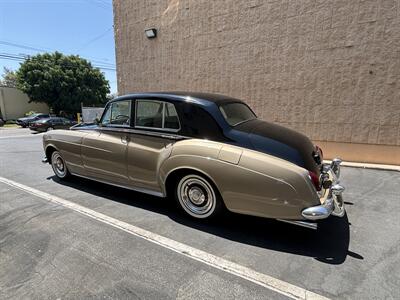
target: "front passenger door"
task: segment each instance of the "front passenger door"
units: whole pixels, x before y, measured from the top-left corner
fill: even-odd
[[[82,157],[85,169],[88,175],[112,183],[124,185],[128,185],[127,166],[126,162],[127,156],[127,148],[129,137],[129,133],[131,113],[131,100],[124,100],[110,103],[106,109],[99,126],[94,132],[85,136],[82,143]]]

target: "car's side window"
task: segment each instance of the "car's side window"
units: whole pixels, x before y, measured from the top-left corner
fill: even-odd
[[[178,131],[180,128],[179,118],[174,105],[171,103],[155,100],[136,100],[136,110],[135,127],[141,128],[145,128],[162,129],[170,131]]]
[[[107,110],[104,115],[101,123],[106,126],[109,125],[126,126],[130,124],[130,113],[131,109],[130,107],[131,103],[130,99],[125,101],[119,101],[111,103],[112,104],[108,106]]]
[[[163,102],[150,100],[136,100],[136,115],[135,126],[140,127],[162,128],[163,110]]]
[[[180,128],[179,120],[177,112],[174,105],[171,103],[166,103],[165,106],[165,110],[164,127],[170,129],[176,129],[176,130]]]
[[[110,104],[106,109],[106,110],[102,117],[101,122],[102,125],[108,125],[110,123],[110,119],[111,115],[112,104]]]

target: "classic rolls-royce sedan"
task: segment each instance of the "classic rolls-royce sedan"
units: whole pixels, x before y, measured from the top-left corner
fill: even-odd
[[[133,93],[122,96],[108,102],[101,118],[96,124],[79,124],[68,130],[53,130],[42,136],[45,155],[43,162],[50,163],[56,176],[61,179],[74,175],[162,197],[174,197],[182,211],[195,218],[201,219],[215,217],[224,209],[237,213],[277,219],[308,227],[315,228],[318,220],[327,218],[332,215],[342,217],[345,213],[342,194],[344,187],[339,184],[341,159],[335,159],[329,164],[324,164],[322,150],[302,134],[287,128],[259,119],[249,106],[243,101],[226,96],[213,94],[184,92]]]

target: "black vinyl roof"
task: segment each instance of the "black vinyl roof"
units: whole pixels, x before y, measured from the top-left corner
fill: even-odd
[[[180,101],[186,101],[187,97],[194,98],[200,102],[203,100],[210,102],[213,102],[219,104],[231,102],[242,102],[244,101],[227,96],[219,94],[207,93],[196,92],[174,91],[168,92],[156,92],[134,93],[128,94],[120,96],[110,101],[114,101],[123,100],[129,98],[134,98],[132,97],[138,98],[142,97],[147,98],[157,97],[165,99]]]

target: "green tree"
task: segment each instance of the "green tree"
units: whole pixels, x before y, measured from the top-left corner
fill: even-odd
[[[12,87],[16,87],[17,82],[16,73],[12,70],[6,67],[4,67],[3,70],[2,80],[0,80],[0,84],[1,86]]]
[[[112,100],[118,96],[118,94],[116,93],[111,93],[113,94],[108,94],[107,97],[107,101],[108,101]]]
[[[61,111],[69,113],[75,113],[80,111],[81,103],[85,106],[104,104],[107,100],[106,96],[110,91],[108,82],[98,68],[94,68],[91,63],[86,60],[74,55],[66,56],[59,52],[34,55],[30,57],[22,63],[17,73],[17,87],[27,94],[32,102],[45,102],[57,115]]]

